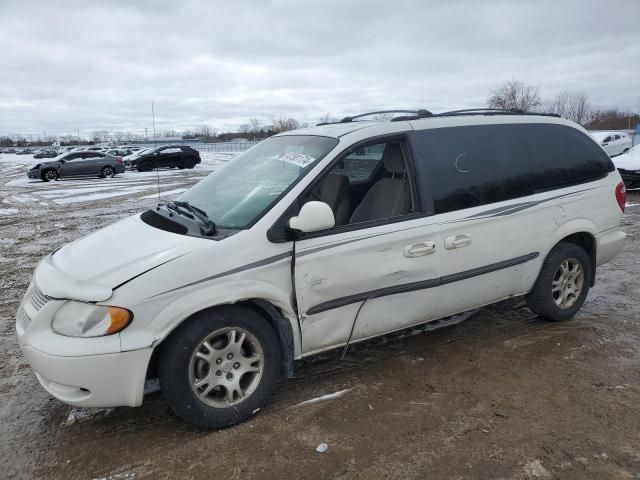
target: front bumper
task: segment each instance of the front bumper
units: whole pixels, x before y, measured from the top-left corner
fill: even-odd
[[[38,170],[28,170],[27,174],[28,178],[33,179],[41,179],[41,172],[38,168]]]
[[[89,407],[138,406],[142,404],[146,371],[152,352],[152,348],[111,354],[70,357],[66,357],[48,354],[30,346],[22,345],[22,351],[42,386],[53,396],[61,401],[74,406]]]
[[[21,304],[16,317],[16,330],[18,341],[25,357],[35,372],[36,376],[42,385],[51,395],[64,402],[75,406],[90,407],[140,406],[142,402],[147,369],[153,349],[152,347],[122,352],[119,334],[93,338],[68,337],[55,333],[51,327],[53,317],[58,310],[67,301],[54,299],[44,294],[33,281]],[[39,271],[37,268],[35,278]]]

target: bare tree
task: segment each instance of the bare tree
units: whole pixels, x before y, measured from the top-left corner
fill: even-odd
[[[549,102],[545,106],[546,111],[557,114],[564,118],[568,119],[582,125],[586,124],[591,120],[592,112],[592,108],[587,96],[584,94],[572,94],[566,91],[558,94]]]
[[[287,131],[294,130],[299,128],[299,123],[295,118],[282,116],[273,119],[273,129],[275,133],[279,133]]]
[[[259,134],[262,130],[262,125],[260,120],[256,118],[251,118],[248,124],[249,128],[249,132],[255,135]]]
[[[327,112],[322,115],[319,119],[319,123],[333,123],[338,121],[338,118],[332,115],[331,113]]]
[[[207,138],[211,138],[216,137],[217,133],[216,129],[212,128],[208,125],[204,124],[197,132],[201,137]]]
[[[541,105],[540,90],[538,86],[530,85],[515,79],[504,82],[490,91],[487,101],[487,105],[491,108],[516,109],[527,112],[536,110]]]
[[[249,134],[251,130],[250,124],[246,123],[245,124],[241,124],[239,127],[239,132],[245,135]]]

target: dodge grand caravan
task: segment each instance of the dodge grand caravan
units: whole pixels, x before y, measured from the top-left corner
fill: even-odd
[[[281,376],[292,376],[294,360],[349,344],[516,296],[524,296],[532,312],[555,322],[575,316],[595,280],[596,268],[614,258],[626,238],[619,226],[625,203],[625,187],[607,154],[580,126],[554,116],[490,110],[431,113],[420,109],[386,121],[368,121],[353,116],[334,123],[277,135],[252,148],[192,187],[175,201],[162,204],[63,246],[40,261],[18,312],[16,325],[19,344],[42,386],[53,396],[74,406],[140,406],[146,378],[158,377],[166,401],[183,419],[205,428],[223,428],[255,414],[267,401]]]

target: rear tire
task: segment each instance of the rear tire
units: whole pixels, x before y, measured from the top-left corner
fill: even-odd
[[[561,242],[552,249],[545,260],[537,280],[531,292],[525,296],[527,305],[534,313],[548,320],[557,321],[567,320],[576,314],[584,302],[589,291],[592,271],[592,263],[586,251],[576,244]]]
[[[237,305],[230,305],[200,313],[180,326],[163,344],[159,359],[159,376],[162,392],[167,402],[174,412],[186,421],[199,427],[209,429],[220,429],[239,423],[254,414],[267,403],[277,383],[280,365],[280,351],[277,337],[270,324],[265,318],[249,308]]]
[[[114,168],[110,166],[106,166],[102,168],[100,176],[101,178],[105,178],[109,177],[112,178],[115,176],[116,172]]]

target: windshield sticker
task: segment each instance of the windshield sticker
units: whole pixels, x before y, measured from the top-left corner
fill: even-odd
[[[278,160],[299,166],[301,168],[305,168],[316,159],[306,154],[293,152],[291,153],[287,153],[280,156]]]

